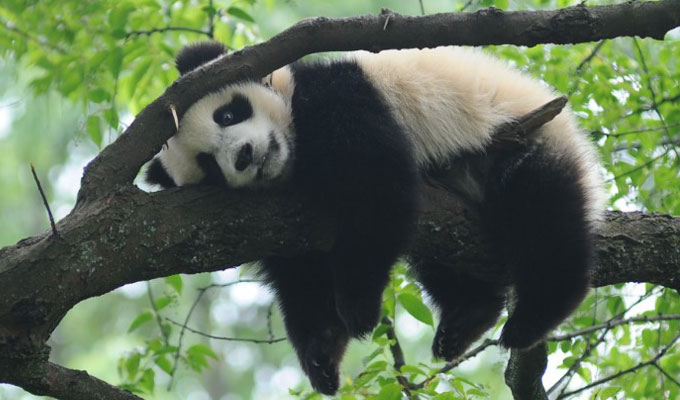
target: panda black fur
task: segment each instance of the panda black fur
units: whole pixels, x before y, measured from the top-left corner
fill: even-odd
[[[390,268],[409,243],[418,217],[421,178],[432,170],[465,153],[483,153],[490,142],[495,128],[548,102],[556,96],[537,81],[511,69],[499,61],[478,51],[453,48],[389,51],[375,54],[360,52],[338,60],[293,64],[276,71],[264,82],[247,81],[214,91],[195,103],[181,119],[179,130],[147,169],[147,181],[165,186],[208,183],[237,187],[266,187],[283,184],[297,188],[338,218],[335,242],[330,252],[318,251],[294,257],[271,257],[262,262],[263,276],[276,292],[290,340],[314,389],[332,395],[339,387],[339,365],[349,338],[366,336],[377,323]],[[589,269],[593,261],[593,234],[603,198],[594,148],[578,128],[571,113],[567,109],[543,127],[531,149],[495,161],[483,179],[469,179],[464,189],[480,208],[488,234],[498,251],[497,257],[509,268],[517,296],[516,309],[503,328],[500,341],[508,348],[527,348],[540,340],[578,305],[587,292]],[[448,360],[459,357],[474,340],[495,323],[505,303],[506,287],[476,279],[440,263],[413,261],[418,278],[441,314],[433,346],[434,356]],[[184,48],[176,60],[182,74],[210,61],[224,51],[220,44],[205,43]]]

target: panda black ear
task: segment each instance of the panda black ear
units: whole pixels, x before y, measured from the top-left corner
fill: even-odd
[[[183,47],[176,57],[176,66],[181,75],[183,75],[212,60],[213,60],[226,53],[226,48],[222,43],[215,41],[204,41],[188,45]]]
[[[159,185],[164,188],[169,188],[176,187],[174,180],[170,176],[159,158],[154,158],[151,162],[149,166],[146,171],[145,177],[145,181],[150,184],[155,184]]]

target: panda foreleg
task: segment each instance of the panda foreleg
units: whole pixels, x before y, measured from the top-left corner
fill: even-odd
[[[440,320],[432,346],[432,352],[435,357],[449,361],[456,359],[463,354],[466,349],[486,331],[494,325],[502,310],[505,299],[505,288],[500,285],[479,280],[463,273],[455,271],[452,267],[434,262],[425,263],[414,261],[413,266],[416,271],[419,281],[438,309],[440,314]]]
[[[499,162],[492,172],[488,190],[485,216],[489,231],[496,246],[501,249],[502,261],[509,266],[517,297],[516,307],[504,327],[501,336],[501,343],[508,348],[527,348],[537,343],[575,309],[587,293],[589,284],[589,272],[593,262],[594,248],[594,237],[587,213],[587,194],[582,185],[582,167],[574,155],[550,153],[544,146],[540,145],[524,154]]]
[[[363,178],[368,186],[363,189],[359,186],[351,191],[352,196],[342,203],[339,212],[336,240],[329,258],[333,273],[336,304],[338,313],[352,337],[362,337],[370,333],[377,324],[381,311],[382,293],[388,282],[391,268],[408,244],[416,226],[419,198],[417,180],[406,167],[395,167],[388,170],[395,176],[387,178],[372,175],[366,172]],[[364,171],[376,171],[385,167],[381,165]]]
[[[272,257],[265,259],[262,263],[261,273],[268,284],[274,289],[283,316],[288,338],[296,352],[302,368],[309,378],[312,386],[316,391],[328,395],[334,394],[339,386],[339,367],[343,357],[349,337],[344,325],[336,313],[332,276],[327,264],[328,252],[312,252],[304,255],[292,257]]]

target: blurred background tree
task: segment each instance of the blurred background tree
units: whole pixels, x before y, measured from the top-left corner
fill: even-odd
[[[214,37],[234,50],[266,39],[301,19],[318,15],[337,17],[379,12],[383,6],[404,14],[476,10],[490,6],[507,10],[552,9],[578,4],[571,0],[346,0],[336,3],[319,0],[100,0],[3,0],[0,6],[0,194],[0,247],[49,228],[45,211],[30,173],[29,162],[34,164],[57,218],[67,215],[74,203],[83,166],[104,146],[114,140],[143,107],[158,96],[178,76],[173,66],[175,52],[187,43]],[[284,336],[281,318],[270,294],[250,278],[247,267],[217,273],[175,277],[129,285],[104,296],[82,302],[69,313],[51,337],[52,357],[60,364],[82,370],[136,392],[149,399],[230,400],[248,399],[315,398],[287,342],[275,340]],[[600,147],[612,209],[652,211],[680,215],[679,147],[680,141],[680,32],[674,30],[662,41],[625,38],[571,46],[542,45],[529,48],[496,45],[487,49],[567,95],[585,130]],[[550,359],[544,383],[553,398],[604,399],[641,399],[680,398],[680,352],[673,342],[679,330],[680,300],[676,291],[646,284],[628,284],[596,289],[549,343]],[[367,398],[398,399],[405,395],[397,379],[420,383],[421,398],[447,399],[510,398],[502,374],[508,355],[493,345],[449,372],[434,374],[445,365],[433,361],[428,347],[434,333],[431,311],[402,265],[397,268],[385,296],[386,321],[368,341],[353,343],[343,367],[342,399]],[[406,363],[399,374],[393,370],[391,326],[395,327]],[[15,387],[0,384],[0,399],[36,399]],[[261,340],[265,342],[227,340],[223,337]],[[643,364],[663,352],[657,363]],[[607,378],[621,371],[630,371],[612,380]],[[588,6],[615,2],[587,1]],[[200,333],[222,337],[209,339]]]

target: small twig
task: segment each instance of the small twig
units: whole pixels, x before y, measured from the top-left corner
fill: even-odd
[[[425,11],[424,7],[423,0],[419,0],[420,9],[421,13],[421,15],[425,15],[426,14]]]
[[[600,40],[597,44],[586,58],[580,62],[572,75],[577,75],[581,73],[582,69],[587,65],[589,65],[592,60],[597,54],[606,41],[607,40]],[[573,86],[569,91],[568,94],[570,96],[579,89],[580,82],[582,81],[578,79],[574,79],[575,84]]]
[[[671,315],[644,316],[618,320],[610,320],[604,323],[566,334],[550,336],[545,340],[550,341],[563,341],[568,340],[594,332],[603,329],[632,323],[645,322],[652,322],[672,320],[680,320],[680,315],[676,314]]]
[[[597,44],[593,49],[589,55],[578,65],[575,71],[577,73],[581,71],[597,54],[606,41],[607,40],[602,40],[597,43]]]
[[[561,96],[535,109],[516,120],[501,126],[495,131],[489,151],[505,150],[509,147],[520,147],[528,145],[536,134],[539,128],[553,119],[563,110],[567,103],[567,97]]]
[[[267,326],[268,336],[270,340],[274,340],[272,321],[273,308],[275,303],[273,301],[269,306],[267,312]]]
[[[261,282],[258,280],[251,280],[245,279],[223,284],[212,284],[198,289],[199,293],[186,316],[183,324],[179,324],[182,328],[180,331],[177,349],[174,356],[173,364],[173,368],[170,374],[170,379],[168,383],[168,390],[170,390],[173,384],[174,376],[178,366],[178,362],[181,352],[184,335],[186,330],[192,330],[188,327],[188,323],[198,303],[207,290],[218,287],[222,288],[240,283],[251,282]]]
[[[658,364],[658,362],[652,364],[655,368],[659,370],[663,375],[677,386],[680,387],[680,383],[677,379],[672,376]]]
[[[651,165],[660,159],[668,155],[671,149],[666,149],[663,153],[653,158],[642,164],[632,168],[631,169],[613,177],[605,182],[612,182],[616,180],[631,174],[639,170]]]
[[[214,8],[213,0],[209,0],[209,9],[208,16],[209,20],[208,35],[211,39],[214,39],[214,27],[215,29],[214,21],[215,13],[213,12]]]
[[[397,373],[397,381],[402,385],[404,393],[411,399],[415,398],[411,390],[417,389],[413,383],[409,382],[407,378],[401,374],[401,369],[405,364],[405,357],[395,332],[393,321],[386,317],[384,317],[381,322],[387,326],[386,336],[391,341],[390,350],[394,360],[393,368]]]
[[[500,341],[493,339],[485,339],[481,344],[473,349],[468,351],[464,355],[453,361],[446,363],[446,365],[438,370],[436,372],[419,383],[414,385],[414,388],[418,389],[422,388],[439,374],[447,372],[466,361],[476,356],[488,347],[498,345]]]
[[[48,216],[52,231],[55,237],[59,236],[53,216],[52,212],[49,205],[41,184],[35,170],[34,165],[30,162],[30,166],[33,177],[37,186],[43,202],[48,214]]]
[[[285,337],[280,338],[258,339],[252,339],[220,336],[209,334],[192,328],[186,325],[171,319],[165,316],[164,319],[173,324],[193,333],[212,339],[228,341],[247,342],[258,344],[272,344],[280,342],[287,340]]]
[[[680,339],[680,335],[678,335],[667,345],[652,359],[638,364],[630,368],[618,372],[614,374],[598,380],[580,388],[570,392],[564,393],[557,397],[557,400],[565,398],[603,384],[626,374],[631,373],[648,366],[657,364],[660,359],[674,346],[676,341]]]
[[[155,33],[161,33],[171,31],[179,31],[190,32],[204,35],[212,38],[211,33],[199,29],[187,27],[179,27],[169,26],[162,28],[154,28],[147,30],[139,30],[128,32],[125,37],[125,41],[135,36],[147,35],[151,35]]]
[[[551,387],[546,390],[546,394],[550,395],[555,390],[566,380],[566,383],[563,385],[558,397],[562,395],[567,389],[571,380],[584,360],[589,357],[593,350],[597,348],[600,344],[604,342],[606,337],[610,330],[609,328],[606,328],[595,341],[592,341],[592,334],[588,339],[586,347],[584,351],[572,364],[569,368]]]
[[[459,12],[463,12],[464,11],[469,7],[471,6],[474,1],[475,0],[468,0],[461,8],[459,11]]]
[[[655,131],[664,130],[668,128],[680,127],[680,122],[675,124],[671,124],[659,127],[655,127],[643,128],[635,130],[611,133],[607,133],[600,131],[594,130],[589,133],[595,135],[600,135],[610,137],[618,137],[628,135],[641,133]]]
[[[147,281],[147,292],[152,309],[158,326],[164,341],[165,346],[169,346],[169,338],[167,333],[163,327],[162,322],[162,317],[159,312],[156,306],[154,297],[153,295],[150,281]]]
[[[666,137],[667,141],[672,141],[672,139],[664,117],[660,111],[656,98],[657,98],[656,92],[653,85],[647,65],[645,57],[637,38],[633,37],[633,42],[636,48],[644,71],[648,89],[651,94],[652,103],[652,107],[655,113],[659,119],[661,123],[665,128],[664,130]],[[676,146],[669,146],[670,150],[672,150],[676,157],[676,159],[680,159],[680,155],[675,147]]]

